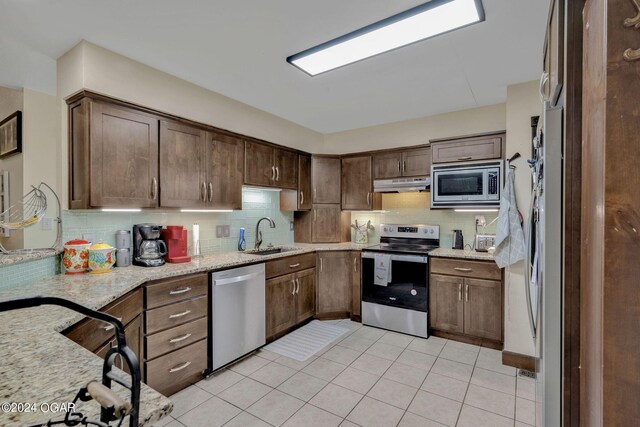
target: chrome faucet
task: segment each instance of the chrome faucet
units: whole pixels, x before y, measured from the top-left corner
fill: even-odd
[[[270,228],[276,228],[276,224],[275,223],[271,218],[267,217],[264,217],[259,220],[258,221],[256,227],[256,239],[254,248],[257,250],[259,249],[262,243],[262,233],[259,228],[260,227],[260,223],[264,220],[268,220],[269,222]]]

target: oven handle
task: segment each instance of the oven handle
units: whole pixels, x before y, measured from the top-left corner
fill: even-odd
[[[403,261],[417,263],[428,264],[428,257],[424,256],[414,255],[402,255],[392,254],[391,257],[391,261]],[[364,251],[366,252],[362,252],[362,258],[375,259],[376,253],[372,252],[368,252]]]

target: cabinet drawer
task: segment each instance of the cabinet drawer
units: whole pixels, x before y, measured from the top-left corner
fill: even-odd
[[[86,319],[68,329],[64,334],[70,339],[91,351],[95,352],[111,339],[115,337],[113,326],[101,321],[90,319]],[[138,289],[100,310],[101,311],[120,318],[122,323],[126,326],[139,315],[142,313],[142,291]]]
[[[145,286],[146,308],[150,309],[169,304],[193,298],[200,295],[206,295],[208,291],[208,279],[207,274],[196,275],[180,277],[169,280],[165,280],[149,284]]]
[[[208,316],[164,331],[145,336],[146,352],[146,359],[150,360],[162,355],[190,345],[202,339],[207,337],[208,331]]]
[[[302,255],[273,260],[266,263],[266,278],[268,279],[303,270],[315,267],[316,257],[314,253],[309,253]]]
[[[207,316],[208,310],[208,300],[207,296],[202,296],[197,298],[146,311],[145,326],[145,330],[147,335],[187,323],[198,318]]]
[[[431,273],[437,274],[452,275],[463,277],[467,277],[494,280],[501,280],[501,271],[494,262],[470,261],[452,258],[430,258],[431,268]]]
[[[154,360],[145,363],[145,370],[147,378],[146,384],[158,391],[166,396],[169,396],[178,391],[202,379],[202,373],[207,367],[207,340],[204,339],[198,342],[160,357]]]

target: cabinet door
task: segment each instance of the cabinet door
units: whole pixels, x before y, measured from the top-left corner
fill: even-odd
[[[341,218],[341,210],[339,204],[335,205],[330,204],[324,205],[315,205],[314,203],[312,213],[312,243],[335,243],[340,242]]]
[[[342,209],[347,210],[369,210],[372,206],[372,175],[371,156],[362,156],[360,157],[351,157],[342,159]]]
[[[430,277],[429,288],[429,310],[430,326],[432,329],[449,332],[464,333],[464,305],[462,296],[464,289],[464,279],[460,277],[450,276],[444,276],[432,274]]]
[[[143,379],[142,371],[144,363],[142,358],[143,354],[142,342],[142,315],[139,315],[125,327],[125,338],[127,346],[135,353],[141,372],[141,379]],[[117,345],[115,337],[95,352],[96,355],[104,359],[109,350]],[[114,365],[128,373],[131,373],[124,361],[125,360],[117,357]]]
[[[323,252],[318,254],[318,261],[317,304],[316,311],[317,315],[343,315],[351,311],[351,297],[352,291],[351,286],[352,268],[350,252]]]
[[[313,197],[312,199],[314,204],[341,204],[341,162],[339,158],[327,157],[314,157],[312,159],[312,175]]]
[[[275,178],[274,150],[271,146],[249,141],[245,141],[245,148],[244,183],[249,185],[266,186],[273,186]]]
[[[207,156],[207,206],[218,209],[242,209],[242,195],[244,152],[244,145],[243,140],[229,136],[215,133],[208,133]]]
[[[204,131],[198,128],[172,122],[162,121],[160,128],[160,189],[161,193],[160,202],[161,207],[190,208],[204,207],[206,197],[205,170],[206,136]]]
[[[158,203],[158,119],[123,108],[95,102],[91,104],[90,183],[90,199],[92,207],[140,208],[147,207],[156,207]]]
[[[296,323],[300,323],[315,315],[316,280],[316,269],[312,268],[296,273],[296,281],[297,286],[296,291]]]
[[[271,337],[278,333],[283,331],[296,324],[295,301],[295,297],[294,293],[295,287],[295,273],[272,279],[266,281],[266,336]]]
[[[401,172],[402,152],[391,152],[389,153],[385,153],[375,154],[373,157],[373,175],[374,179],[387,179],[399,177],[401,176]]]
[[[497,281],[474,279],[465,278],[465,286],[464,333],[470,335],[500,341],[502,340],[502,293],[501,282]]]
[[[409,177],[416,176],[429,176],[431,167],[431,148],[421,148],[418,149],[406,151],[402,153],[403,162],[402,164],[403,176]]]
[[[350,252],[351,259],[352,271],[351,282],[352,294],[351,317],[355,320],[360,320],[361,316],[361,252],[357,251]]]
[[[465,161],[495,159],[500,159],[502,156],[502,148],[505,138],[505,134],[493,134],[474,137],[467,137],[442,141],[432,141],[431,146],[433,163],[441,163]]]
[[[297,178],[298,156],[296,153],[286,150],[276,149],[274,150],[275,178],[275,186],[282,188],[289,188],[293,189],[297,188]]]
[[[312,196],[311,173],[311,156],[298,155],[298,210],[310,210],[312,207]]]

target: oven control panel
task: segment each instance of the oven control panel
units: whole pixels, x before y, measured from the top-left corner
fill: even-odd
[[[379,228],[381,237],[393,237],[410,238],[433,239],[439,239],[439,225],[405,225],[385,224],[381,224]]]

